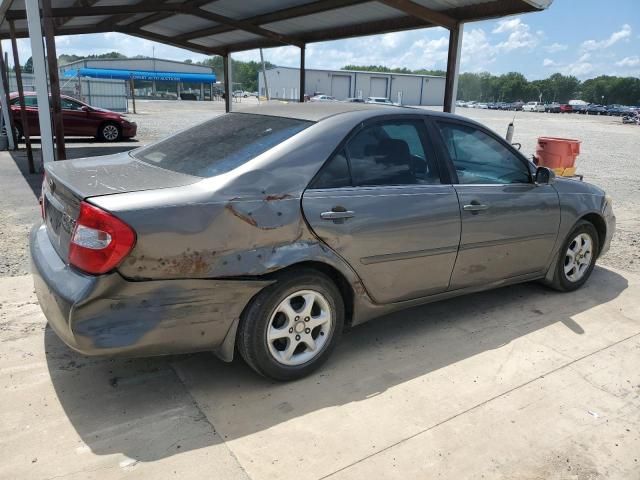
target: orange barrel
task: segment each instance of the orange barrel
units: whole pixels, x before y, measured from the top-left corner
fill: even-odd
[[[536,165],[543,166],[552,169],[558,173],[562,174],[566,169],[569,172],[575,172],[575,161],[580,152],[580,140],[551,137],[539,137],[536,149]]]

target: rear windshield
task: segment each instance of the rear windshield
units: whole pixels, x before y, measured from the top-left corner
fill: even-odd
[[[132,152],[133,157],[146,163],[177,172],[202,177],[210,177],[225,173],[243,164],[298,133],[312,124],[312,122],[288,118],[251,114],[231,113],[217,117],[159,142]]]

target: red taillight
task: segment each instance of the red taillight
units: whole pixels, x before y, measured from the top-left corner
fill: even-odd
[[[134,247],[136,240],[136,235],[132,228],[113,215],[95,206],[85,202],[81,202],[79,215],[71,239],[69,254],[69,262],[74,266],[88,273],[95,274],[105,273],[115,268]]]

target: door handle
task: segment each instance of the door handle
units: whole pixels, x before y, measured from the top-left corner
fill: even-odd
[[[351,218],[355,216],[355,211],[343,210],[341,211],[332,211],[322,212],[320,215],[323,220],[338,220]]]
[[[486,210],[490,207],[488,205],[480,204],[480,203],[476,201],[472,201],[471,203],[463,206],[463,211],[477,212]]]

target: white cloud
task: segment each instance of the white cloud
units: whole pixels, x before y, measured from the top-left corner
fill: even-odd
[[[556,42],[550,45],[544,46],[544,50],[550,53],[556,53],[562,51],[564,51],[568,49],[568,45],[564,44],[561,44]]]
[[[461,69],[465,71],[479,71],[486,70],[491,63],[495,62],[498,52],[496,47],[490,43],[484,30],[477,28],[464,32],[461,56]]]
[[[632,32],[632,27],[628,24],[624,24],[619,31],[612,33],[608,39],[600,41],[592,40],[587,40],[582,43],[581,48],[585,51],[603,50],[612,46],[622,40],[627,39],[631,36]]]
[[[546,67],[555,67],[560,65],[560,64],[551,59],[547,58],[546,57],[543,61],[543,66]]]
[[[626,67],[636,67],[640,66],[640,57],[638,56],[628,56],[617,62],[616,63],[617,66]]]
[[[493,34],[509,33],[508,38],[496,45],[497,49],[504,52],[510,52],[519,49],[531,49],[537,46],[545,32],[539,31],[532,33],[529,25],[525,23],[519,18],[515,18],[508,20],[500,20],[497,26],[492,31]]]
[[[497,26],[491,32],[495,34],[498,33],[502,33],[514,31],[518,29],[522,24],[520,17],[508,20],[500,20]]]

